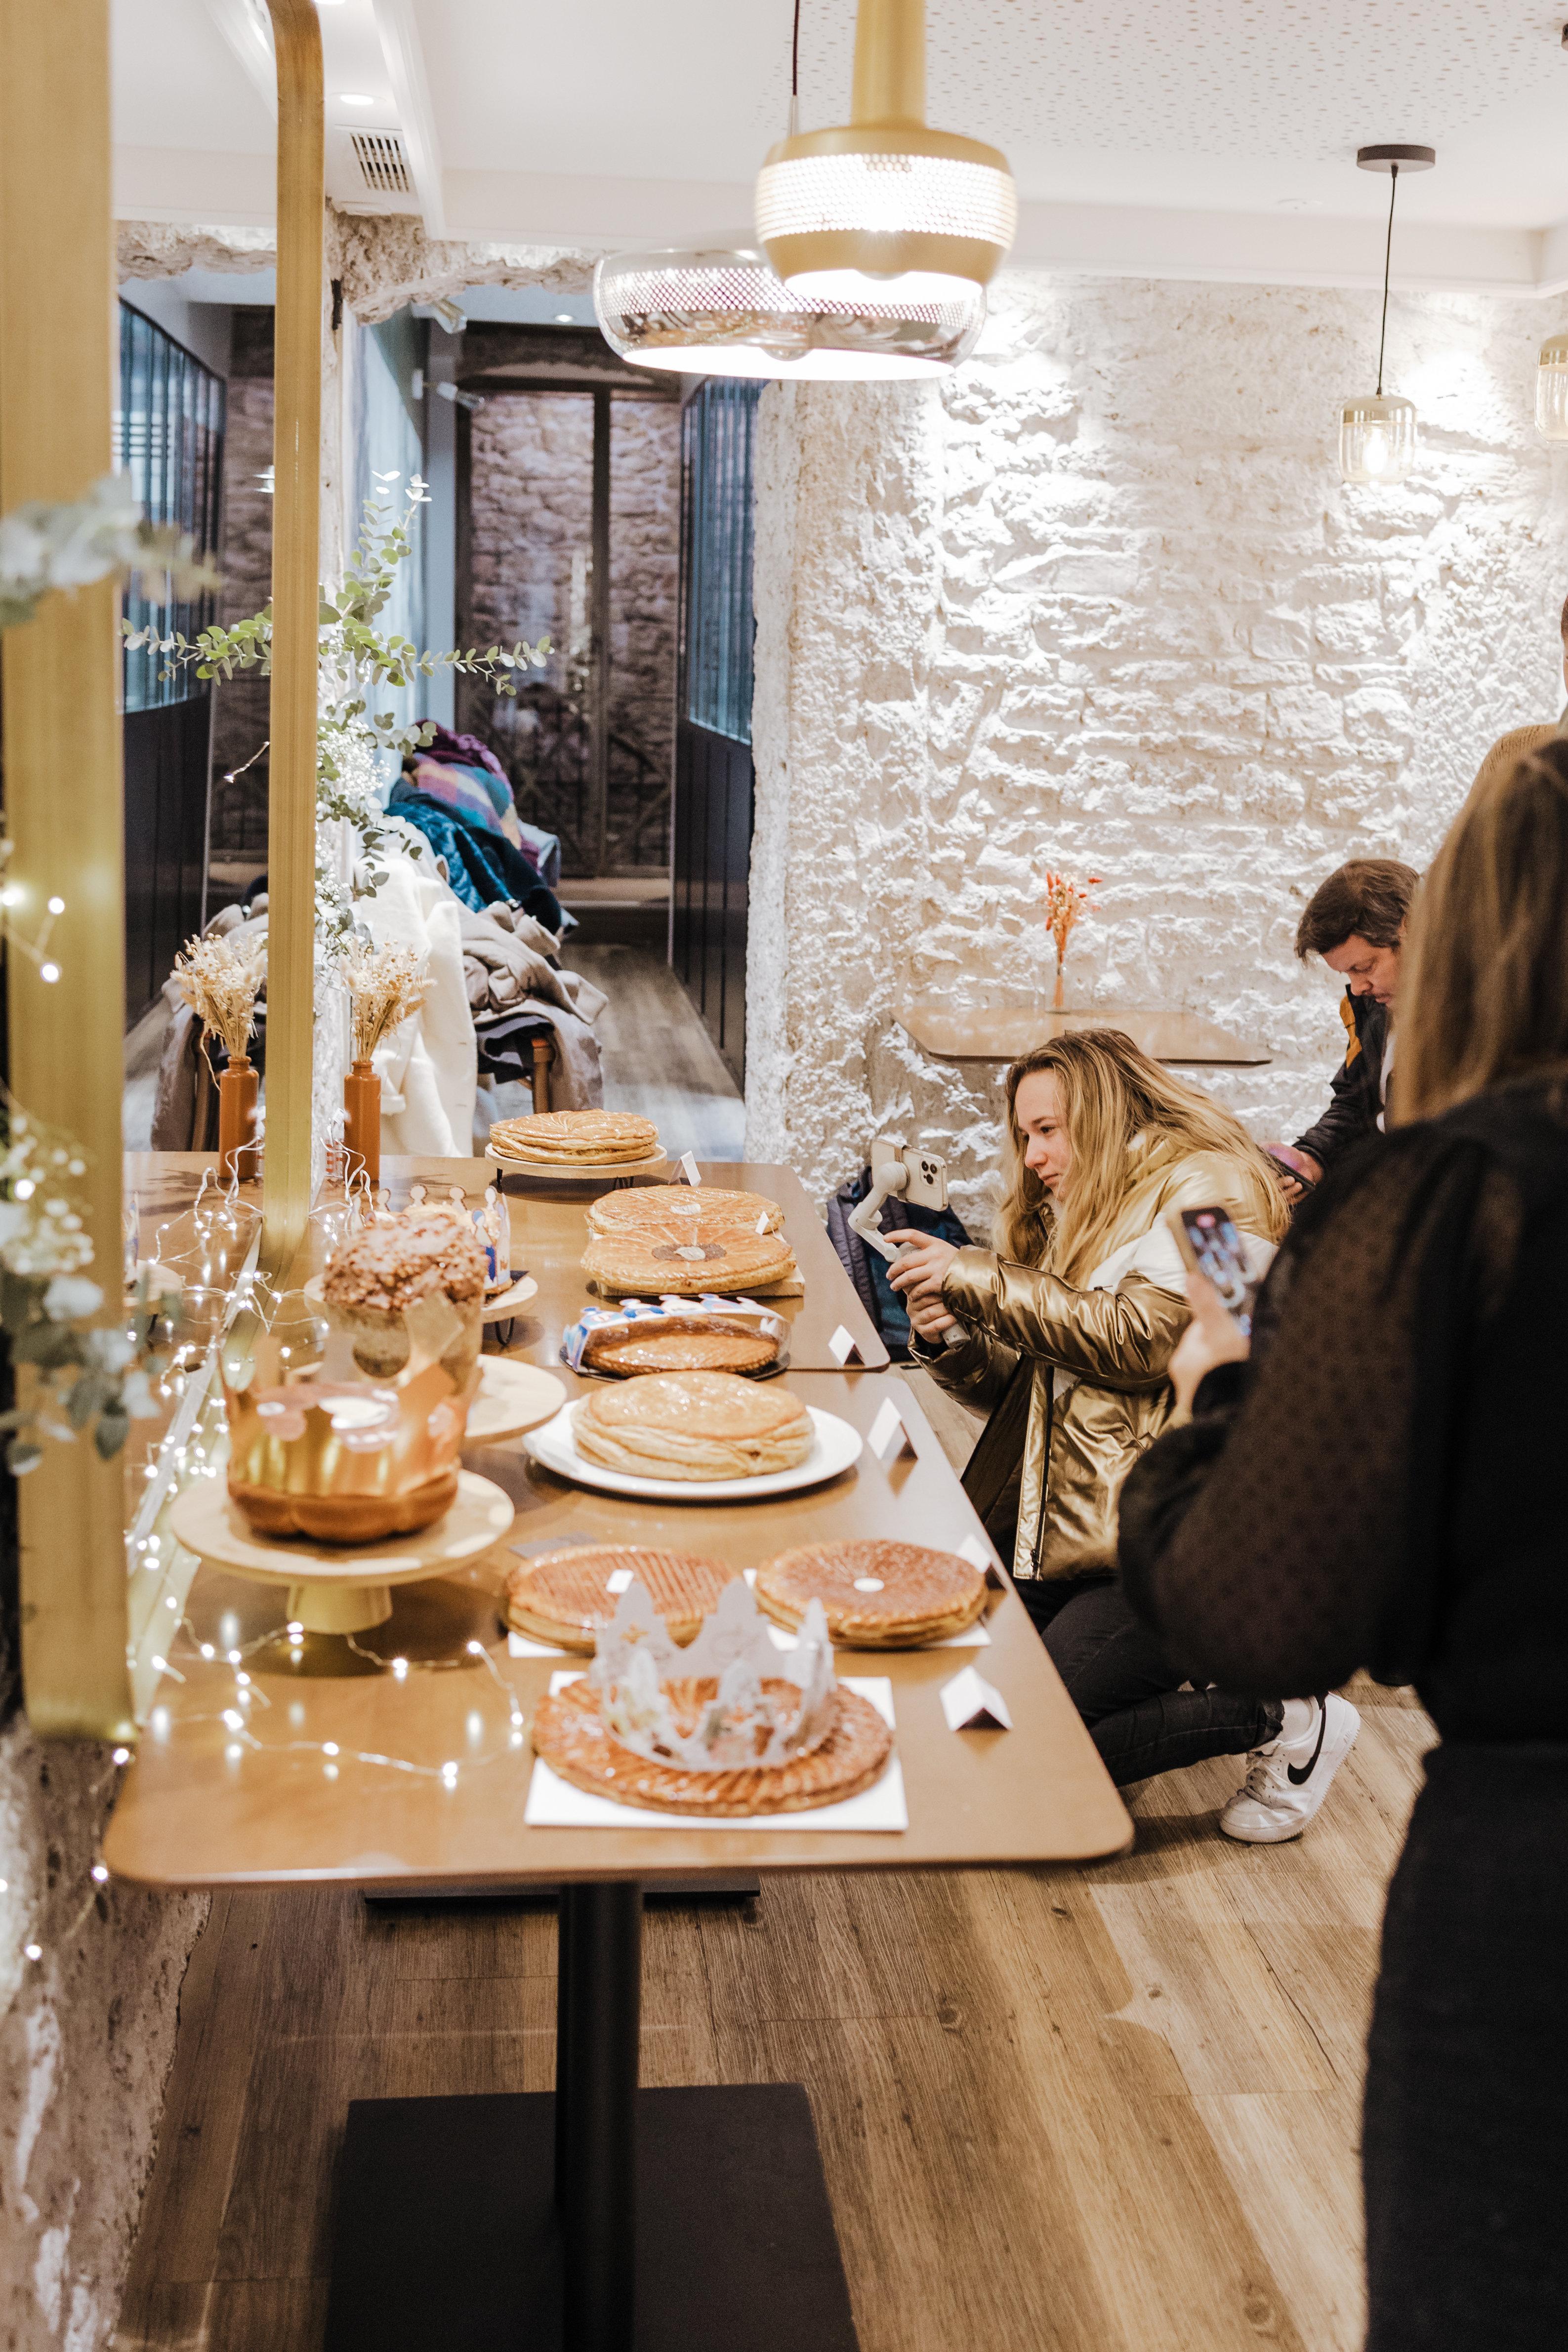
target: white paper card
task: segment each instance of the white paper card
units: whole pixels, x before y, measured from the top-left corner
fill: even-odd
[[[693,1154],[689,1150],[682,1156],[679,1164],[681,1172],[688,1184],[694,1187],[700,1185],[702,1180]]]
[[[765,1236],[769,1230],[768,1216],[765,1211],[759,1214],[755,1228],[756,1234],[760,1236]]]
[[[915,1449],[895,1402],[889,1398],[881,1404],[872,1424],[868,1442],[871,1451],[879,1461],[889,1462],[906,1449],[913,1454]]]
[[[509,1654],[513,1657],[561,1657],[570,1654],[560,1646],[539,1642],[515,1631],[510,1631],[508,1644]]]
[[[972,1667],[967,1667],[942,1686],[940,1696],[949,1729],[1012,1729],[1010,1714],[1001,1695]]]
[[[609,1594],[617,1596],[626,1591],[634,1580],[634,1571],[626,1567],[613,1570],[606,1581],[606,1590]]]
[[[989,1547],[981,1538],[971,1536],[964,1538],[959,1549],[960,1554],[985,1575],[988,1585],[996,1590],[1005,1590],[1004,1579]]]
[[[841,1325],[835,1329],[828,1342],[828,1350],[840,1368],[851,1361],[859,1362],[863,1360],[858,1344],[846,1328]]]
[[[535,1759],[525,1812],[527,1825],[713,1831],[788,1831],[902,1832],[910,1826],[900,1763],[896,1752],[876,1785],[844,1801],[802,1812],[714,1817],[672,1813],[619,1804],[561,1780],[540,1758]],[[893,1726],[892,1684],[885,1677],[844,1677],[842,1685],[861,1695]],[[580,1669],[552,1674],[552,1695],[577,1677]]]

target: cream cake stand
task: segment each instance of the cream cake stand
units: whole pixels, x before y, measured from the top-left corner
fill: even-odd
[[[385,1622],[393,1614],[391,1586],[439,1578],[481,1556],[507,1534],[514,1518],[514,1505],[495,1483],[466,1470],[459,1472],[458,1498],[441,1519],[416,1534],[358,1546],[330,1546],[307,1538],[278,1538],[257,1534],[230,1498],[222,1477],[200,1478],[182,1492],[172,1507],[171,1527],[177,1539],[204,1561],[256,1580],[287,1586],[289,1619],[313,1633],[342,1634],[363,1632]]]

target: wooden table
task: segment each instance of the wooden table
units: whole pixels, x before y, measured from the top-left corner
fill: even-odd
[[[327,2341],[331,2352],[463,2352],[509,2345],[631,2352],[854,2352],[854,2332],[805,2092],[786,2084],[637,2093],[642,1889],[736,1871],[1011,1865],[1085,1859],[1124,1849],[1131,1825],[1016,1596],[1005,1582],[988,1604],[988,1648],[840,1655],[840,1672],[882,1674],[891,1682],[910,1826],[901,1833],[729,1828],[531,1828],[523,1819],[533,1763],[525,1728],[556,1662],[509,1655],[496,1610],[511,1550],[506,1547],[455,1578],[399,1591],[376,1649],[411,1661],[403,1675],[327,1637],[307,1637],[291,1666],[271,1592],[203,1568],[192,1587],[185,1635],[122,1790],[104,1846],[110,1871],[143,1885],[183,1887],[334,1881],[374,1892],[561,1886],[556,2078],[563,2095],[352,2103],[345,2142]],[[752,1504],[634,1500],[572,1486],[531,1462],[521,1442],[471,1453],[470,1465],[504,1486],[519,1509],[508,1547],[613,1538],[702,1549],[742,1569],[809,1537],[876,1534],[952,1549],[982,1530],[912,1392],[889,1373],[791,1373],[793,1390],[867,1431],[884,1398],[898,1402],[915,1450],[885,1466],[865,1451],[857,1468],[822,1487]],[[952,1734],[939,1707],[941,1685],[972,1662],[1009,1702],[1014,1731]],[[553,1258],[571,1223],[556,1202],[531,1204],[524,1228],[543,1302],[567,1270]],[[471,1162],[426,1167],[461,1182]]]
[[[922,998],[897,1010],[894,1017],[923,1054],[935,1060],[963,1064],[1008,1064],[1037,1046],[1076,1030],[1110,1027],[1122,1032],[1153,1059],[1166,1064],[1241,1067],[1268,1066],[1273,1057],[1199,1015],[1185,1011],[1142,1008],[1067,1009],[1004,1005],[962,1009]]]

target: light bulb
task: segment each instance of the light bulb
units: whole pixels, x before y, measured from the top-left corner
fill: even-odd
[[[39,978],[43,982],[51,984],[57,982],[60,977],[60,967],[53,961],[47,961],[39,966]]]

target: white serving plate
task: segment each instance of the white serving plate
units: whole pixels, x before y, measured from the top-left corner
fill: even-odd
[[[464,1443],[468,1445],[495,1444],[519,1435],[557,1414],[566,1395],[564,1381],[539,1367],[488,1354],[480,1358],[480,1389],[469,1410]]]
[[[585,1399],[565,1405],[549,1423],[526,1433],[522,1441],[525,1449],[547,1468],[579,1484],[607,1492],[671,1501],[697,1503],[746,1501],[804,1489],[833,1478],[857,1464],[864,1444],[859,1433],[840,1418],[816,1407],[807,1407],[815,1430],[815,1444],[805,1461],[789,1469],[735,1479],[662,1479],[625,1474],[593,1461],[580,1452],[575,1440],[574,1419]]]
[[[487,1295],[483,1305],[481,1321],[486,1324],[512,1318],[527,1302],[537,1295],[539,1283],[531,1276],[525,1273],[519,1276],[503,1290]]]
[[[531,1160],[505,1153],[492,1144],[487,1148],[487,1160],[503,1171],[540,1179],[570,1181],[603,1181],[661,1172],[669,1166],[668,1155],[661,1150],[642,1159],[603,1163],[584,1163]]]

